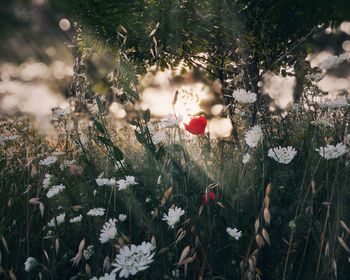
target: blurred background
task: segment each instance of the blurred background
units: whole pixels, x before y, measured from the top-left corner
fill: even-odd
[[[121,118],[125,117],[125,112],[118,104],[123,104],[123,94],[113,81],[112,72],[118,62],[115,55],[119,49],[128,56],[138,78],[138,89],[141,94],[140,109],[150,108],[153,114],[160,117],[173,112],[172,102],[176,91],[195,92],[202,100],[202,109],[208,113],[215,104],[214,112],[220,113],[221,106],[230,102],[223,97],[226,88],[243,87],[269,97],[270,109],[279,112],[291,104],[304,88],[304,77],[315,67],[328,57],[350,52],[350,25],[347,1],[310,1],[306,4],[301,1],[220,1],[204,1],[202,10],[192,11],[199,1],[176,1],[155,5],[150,1],[73,1],[33,0],[2,0],[0,14],[0,34],[2,43],[0,47],[0,117],[34,114],[37,125],[46,129],[48,125],[47,117],[55,107],[66,108],[69,104],[68,98],[77,95],[72,88],[73,76],[81,74],[73,65],[85,55],[81,64],[89,82],[91,92],[104,95],[113,106],[111,111]],[[346,58],[339,66],[326,73],[317,83],[319,90],[325,94],[325,100],[333,99],[350,89],[350,72]],[[250,84],[245,81],[248,71],[255,75]],[[77,56],[77,44],[83,51]],[[224,71],[220,71],[220,64],[226,65]],[[320,66],[316,72],[325,73]],[[261,43],[265,44],[262,50]]]

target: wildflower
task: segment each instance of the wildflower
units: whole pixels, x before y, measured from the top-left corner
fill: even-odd
[[[205,116],[203,115],[201,116],[192,118],[189,122],[188,124],[184,124],[185,129],[192,134],[197,135],[202,135],[206,132],[205,131],[207,125],[207,121]]]
[[[135,177],[131,176],[126,176],[125,179],[121,179],[116,182],[117,184],[118,190],[120,191],[125,189],[129,187],[129,186],[136,185],[137,185],[137,182],[135,181]]]
[[[94,253],[94,247],[93,245],[89,245],[86,249],[83,250],[83,256],[85,260],[89,260],[92,256]]]
[[[238,102],[245,103],[253,103],[256,101],[257,97],[256,93],[251,92],[243,89],[238,89],[233,92],[232,95]]]
[[[293,230],[297,227],[296,226],[295,220],[291,220],[288,224],[288,226],[291,227],[289,228]]]
[[[52,180],[53,176],[47,173],[46,173],[43,180],[43,188],[46,189],[50,187],[50,184]]]
[[[55,196],[61,192],[65,189],[65,186],[63,184],[59,184],[61,185],[52,186],[49,190],[46,195],[49,198],[51,198]]]
[[[185,214],[185,211],[180,208],[176,207],[175,208],[171,208],[168,210],[168,214],[167,216],[164,212],[162,220],[166,221],[168,224],[170,228],[174,228],[175,224],[179,222],[180,221],[180,217]]]
[[[24,268],[26,272],[28,272],[35,268],[38,264],[37,260],[36,259],[32,257],[28,257],[25,262],[24,264],[25,268]]]
[[[96,178],[96,182],[98,186],[116,186],[117,182],[116,182],[115,178],[107,179],[109,178],[102,178],[103,174],[104,173],[100,174],[98,178]]]
[[[233,228],[227,227],[226,231],[229,235],[231,237],[235,239],[235,240],[239,240],[242,235],[242,233],[240,230],[239,232],[237,228]]]
[[[50,166],[54,164],[57,160],[57,157],[53,156],[50,156],[44,159],[39,161],[39,165]]]
[[[247,154],[243,155],[243,159],[242,160],[243,164],[247,164],[251,159],[251,158],[250,154],[246,153]]]
[[[109,219],[103,226],[102,230],[101,231],[100,237],[99,239],[102,244],[106,243],[111,240],[112,240],[116,237],[117,233],[116,222],[117,224],[117,219]]]
[[[87,215],[92,216],[103,216],[105,212],[105,209],[103,208],[92,208],[94,209],[90,209],[87,213]]]
[[[206,192],[206,190],[203,194],[203,196],[202,203],[205,204],[208,202],[208,197],[209,199],[209,200],[213,201],[217,198],[216,197],[215,193],[211,191],[210,192]]]
[[[129,246],[125,246],[121,248],[115,259],[116,262],[111,264],[116,268],[111,273],[115,273],[119,271],[119,277],[129,278],[130,275],[135,275],[139,272],[147,269],[153,261],[154,253],[151,252],[155,249],[154,248],[151,243],[147,242],[143,242],[142,244],[137,246],[133,244]]]
[[[56,217],[51,219],[48,224],[48,227],[55,227],[57,224],[57,226],[61,224],[65,221],[65,213],[63,213],[61,214]]]
[[[318,149],[315,150],[318,151],[321,157],[322,157],[328,160],[330,159],[334,159],[338,158],[342,156],[346,153],[346,147],[343,143],[339,142],[341,143],[336,144],[336,146],[332,145],[329,145],[329,144],[324,147],[321,147]]]
[[[123,222],[127,219],[127,215],[123,214],[119,214],[118,218],[119,220],[119,221]]]
[[[96,277],[91,278],[90,280],[114,280],[116,279],[116,275],[113,273],[110,274],[106,273],[105,274],[105,275],[98,278]]]
[[[261,127],[258,125],[254,125],[250,130],[246,132],[245,136],[245,140],[247,145],[252,148],[256,147],[260,141],[263,135]]]
[[[155,133],[151,136],[153,144],[157,145],[158,144],[162,142],[165,142],[166,138],[166,133],[163,131],[159,131]]]
[[[269,149],[268,154],[269,157],[280,163],[285,164],[289,164],[293,159],[297,153],[297,152],[292,146],[284,147],[278,146],[280,147],[277,147]]]
[[[82,215],[81,215],[74,217],[69,220],[70,223],[77,223],[81,221],[82,219]]]

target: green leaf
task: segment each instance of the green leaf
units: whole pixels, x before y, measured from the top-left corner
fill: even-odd
[[[123,160],[124,156],[123,158],[123,154],[122,152],[118,147],[114,146],[113,145],[113,150],[114,156],[117,161],[119,161]]]
[[[99,113],[102,114],[105,112],[105,107],[104,109],[103,103],[99,96],[97,96],[96,99],[97,104]]]
[[[105,131],[103,124],[95,119],[94,118],[94,123],[97,130],[102,133],[103,133],[104,135]]]
[[[100,140],[99,141],[108,146],[113,146],[113,143],[109,139],[102,136],[100,136],[96,137]]]
[[[135,121],[131,120],[127,122],[130,124],[138,127],[139,125],[139,123]]]
[[[142,144],[146,144],[147,142],[147,141],[144,135],[135,131],[135,135],[138,142]]]

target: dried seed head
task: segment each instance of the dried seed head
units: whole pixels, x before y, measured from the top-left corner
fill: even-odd
[[[265,243],[263,237],[259,234],[258,233],[255,237],[255,240],[259,248],[263,247]]]
[[[269,246],[270,244],[270,239],[267,231],[263,228],[262,231],[262,235],[265,240],[268,244]]]
[[[271,183],[269,183],[266,188],[266,192],[265,190],[266,196],[269,196],[271,192],[272,188],[272,187]]]
[[[260,227],[260,222],[258,217],[255,222],[255,226],[254,224],[255,228],[255,233],[257,233]]]
[[[265,221],[268,226],[270,223],[271,217],[270,212],[268,208],[265,208],[263,212],[264,221]]]

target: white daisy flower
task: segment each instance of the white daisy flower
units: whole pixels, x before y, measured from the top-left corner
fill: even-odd
[[[77,223],[81,221],[82,219],[82,215],[81,215],[74,217],[69,220],[70,223]]]
[[[101,231],[100,237],[99,239],[102,244],[109,242],[111,240],[115,239],[115,238],[117,235],[117,229],[116,227],[117,219],[109,219],[103,226],[102,230]]]
[[[87,213],[88,216],[103,216],[105,213],[105,209],[103,208],[92,208],[94,209],[90,209]]]
[[[137,246],[133,244],[129,246],[125,246],[121,248],[119,252],[116,256],[115,263],[111,263],[115,267],[117,267],[111,272],[116,274],[119,270],[119,277],[129,278],[130,275],[136,275],[140,271],[146,270],[153,261],[154,253],[151,252],[155,249],[154,248],[151,243],[142,242],[142,244]]]
[[[44,159],[39,161],[39,165],[46,166],[50,166],[54,164],[57,160],[57,157],[53,156],[50,156]]]
[[[113,273],[110,274],[106,273],[105,274],[105,275],[98,278],[96,277],[91,278],[90,280],[114,280],[116,279],[116,275]]]
[[[59,184],[61,185],[52,186],[49,190],[46,195],[49,198],[51,198],[55,196],[61,192],[65,189],[65,186],[63,184]]]
[[[119,221],[123,222],[127,219],[127,215],[123,214],[119,214],[118,218],[119,220]]]
[[[124,190],[130,186],[135,185],[137,185],[137,182],[135,181],[135,177],[131,176],[126,176],[125,179],[121,179],[117,181],[117,186],[119,191],[122,190]]]
[[[242,160],[243,164],[247,164],[251,159],[251,155],[247,153],[243,155],[243,159]]]
[[[331,159],[335,159],[340,157],[344,155],[347,151],[346,146],[342,143],[341,142],[335,145],[329,145],[329,144],[324,147],[321,147],[318,149],[315,150],[318,151],[321,157],[322,157],[328,160]]]
[[[229,235],[231,237],[235,239],[235,240],[239,240],[242,235],[242,233],[240,230],[239,232],[237,228],[233,228],[227,227],[226,231]]]
[[[285,164],[289,164],[293,159],[297,153],[297,152],[292,146],[284,147],[278,146],[280,147],[277,147],[269,149],[268,154],[269,157],[280,163]]]
[[[28,257],[25,262],[24,264],[25,268],[24,268],[26,272],[28,272],[35,268],[38,264],[37,260],[36,259],[32,257]]]
[[[245,103],[253,103],[256,101],[257,97],[256,93],[251,92],[243,89],[238,89],[233,92],[232,95],[238,102]]]
[[[46,173],[43,180],[43,188],[46,189],[50,187],[51,179],[52,181],[53,176],[47,173]]]
[[[261,127],[258,125],[254,125],[250,130],[246,132],[245,136],[245,140],[247,145],[252,148],[256,147],[258,145],[262,138],[263,134]]]
[[[164,212],[162,220],[167,222],[170,228],[174,228],[175,224],[179,222],[180,221],[180,217],[185,214],[185,211],[180,208],[176,207],[174,208],[169,208],[167,216]]]
[[[51,219],[48,224],[48,227],[55,227],[57,224],[57,226],[61,224],[65,221],[65,213],[63,213],[59,215],[54,218]]]

